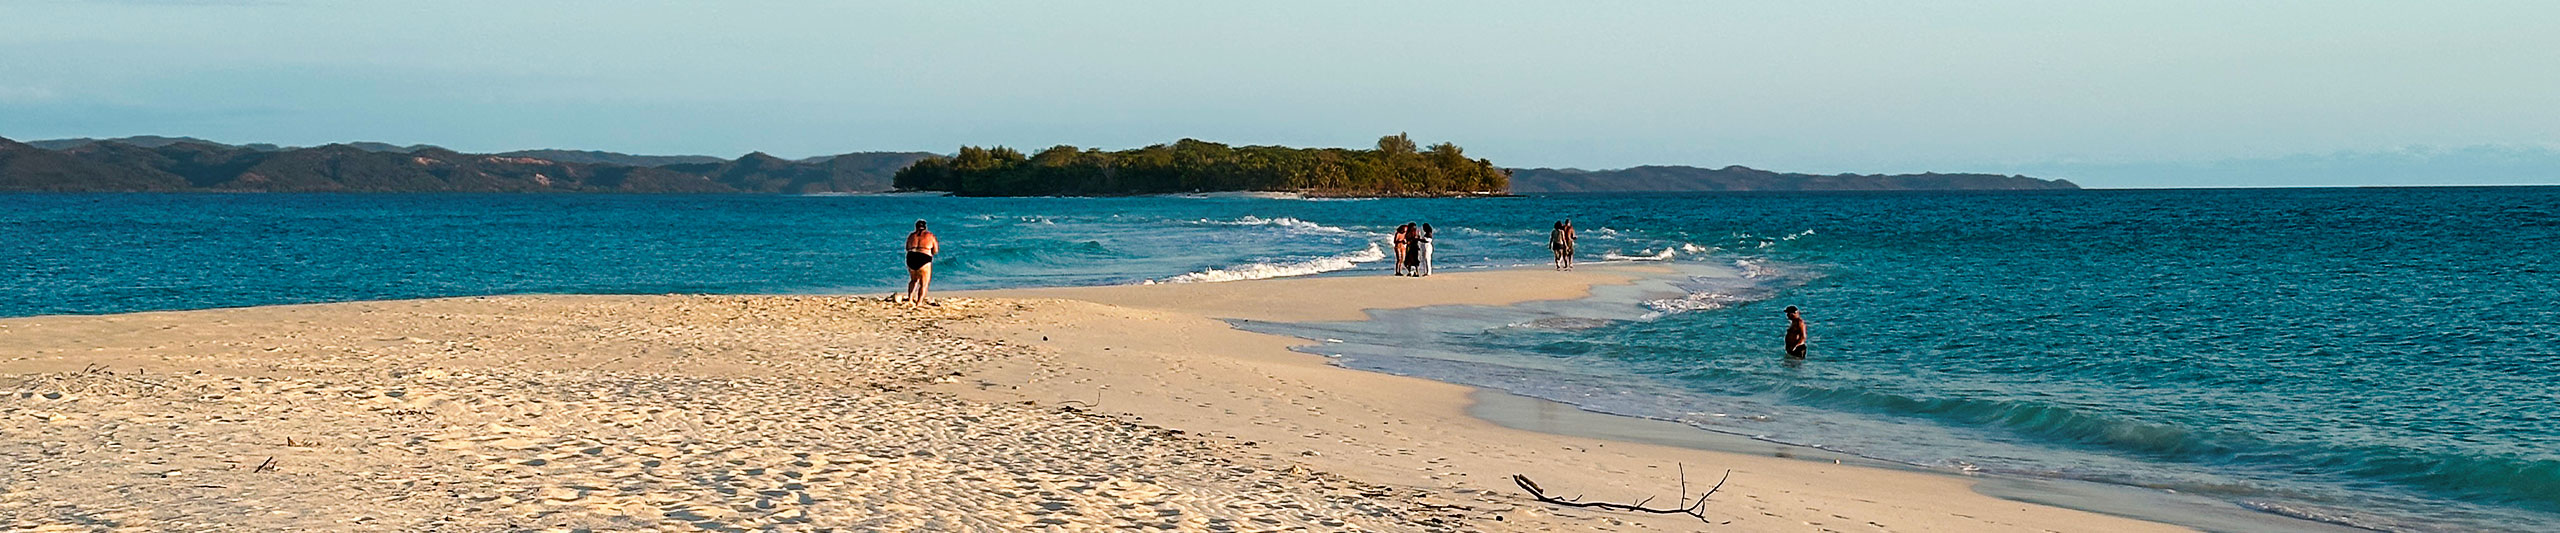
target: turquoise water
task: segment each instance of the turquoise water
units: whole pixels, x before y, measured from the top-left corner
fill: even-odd
[[[0,317],[502,293],[886,293],[900,283],[898,239],[916,218],[930,219],[947,244],[938,288],[1173,282],[1385,270],[1374,243],[1395,223],[1433,222],[1443,270],[1543,264],[1546,223],[1570,215],[1583,229],[1587,260],[1610,256],[1692,267],[1652,282],[1662,290],[1618,300],[1388,313],[1368,324],[1250,325],[1343,341],[1318,347],[1351,366],[1502,388],[1606,411],[1934,467],[2110,482],[2215,496],[2261,510],[2387,530],[2550,530],[2560,515],[2560,188],[1673,195],[1323,201],[1243,198],[983,199],[915,197],[272,195],[0,195]],[[1802,306],[1813,326],[1813,359],[1791,366],[1775,357],[1784,305]]]

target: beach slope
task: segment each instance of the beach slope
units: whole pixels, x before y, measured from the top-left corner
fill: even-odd
[[[1224,319],[1297,322],[1360,319],[1370,310],[1443,305],[1491,305],[1584,297],[1596,285],[1628,282],[1662,268],[1640,264],[1589,265],[1570,272],[1530,269],[1475,271],[1414,278],[1375,276],[1295,278],[1234,283],[1058,288],[981,293],[1037,303],[1021,323],[972,323],[964,334],[1038,346],[1055,355],[1033,366],[1005,360],[973,374],[982,398],[1092,403],[1096,409],[1245,444],[1251,458],[1300,464],[1367,482],[1413,488],[1469,504],[1474,513],[1503,517],[1492,529],[1522,529],[1527,520],[1576,519],[1580,527],[1643,531],[2183,531],[2187,528],[1990,497],[1971,490],[1974,479],[1944,474],[1804,460],[1819,451],[1766,443],[1754,454],[1566,436],[1508,428],[1467,415],[1470,407],[1490,392],[1447,383],[1339,368],[1320,357],[1288,350],[1311,341],[1237,330]],[[1627,503],[1651,498],[1655,507],[1674,507],[1683,470],[1693,492],[1703,491],[1728,469],[1732,478],[1704,507],[1710,526],[1692,517],[1570,509],[1531,502],[1509,476],[1526,475],[1555,495]],[[1571,410],[1556,404],[1504,396],[1505,403]],[[1615,418],[1576,412],[1574,418]]]
[[[1286,348],[1302,340],[1236,331],[1221,319],[1322,320],[1357,318],[1370,308],[1571,298],[1631,274],[1597,267],[1575,273],[1495,270],[1423,278],[1351,277],[977,293],[915,311],[866,296],[513,296],[0,319],[0,524],[67,530],[1038,530],[1308,530],[2157,531],[2167,526],[1980,496],[1960,477],[1531,433],[1466,417],[1469,388],[1337,368]],[[1733,478],[1705,507],[1708,520],[1559,508],[1526,500],[1508,476],[1526,474],[1556,493],[1617,501],[1672,501],[1682,467],[1697,491],[1729,469]]]

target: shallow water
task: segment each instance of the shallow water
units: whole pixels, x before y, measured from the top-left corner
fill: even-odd
[[[1346,340],[1331,347],[1346,365],[1491,386],[1582,406],[1920,465],[2100,481],[2212,495],[2270,511],[2393,530],[2541,530],[2560,519],[2560,305],[2560,188],[1657,195],[1328,201],[1238,198],[984,199],[912,197],[277,195],[0,195],[0,317],[502,293],[885,293],[900,284],[898,239],[916,218],[930,219],[947,243],[937,288],[1201,281],[1386,268],[1373,244],[1397,222],[1433,222],[1442,269],[1544,264],[1545,226],[1555,218],[1576,217],[1586,259],[1611,256],[1689,266],[1688,272],[1594,301],[1387,313],[1369,324],[1252,325]],[[1815,343],[1811,361],[1789,366],[1776,357],[1783,305],[1806,308]]]

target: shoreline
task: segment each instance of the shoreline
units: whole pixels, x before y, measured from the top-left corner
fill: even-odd
[[[1492,389],[1479,389],[1468,415],[1513,429],[1621,442],[1644,443],[1730,454],[1763,455],[1811,462],[1836,461],[1843,466],[1896,470],[1970,480],[1973,492],[2010,501],[2063,508],[2208,531],[2285,531],[2342,533],[2366,532],[2370,530],[2242,507],[2222,499],[2103,482],[1984,473],[1968,474],[1698,428],[1668,421],[1590,411],[1574,405]]]
[[[2034,503],[2212,531],[2354,532],[2367,529],[2248,506],[2237,500],[2133,485],[2060,477],[2043,477],[2022,473],[1958,470],[1860,455],[1645,416],[1616,413],[1483,383],[1463,383],[1352,364],[1345,359],[1331,361],[1337,368],[1401,376],[1473,388],[1466,415],[1513,429],[1618,442],[1653,444],[1723,453],[1777,457],[1924,473],[1973,480],[1977,492],[2018,502]],[[1735,273],[1720,268],[1642,260],[1613,260],[1585,263],[1585,268],[1646,274],[1618,283],[1595,284],[1578,298],[1544,299],[1493,304],[1448,302],[1363,308],[1364,317],[1333,316],[1315,320],[1231,320],[1241,329],[1301,339],[1291,350],[1319,359],[1343,350],[1328,334],[1345,337],[1378,333],[1336,324],[1301,329],[1302,321],[1407,322],[1394,330],[1410,333],[1458,331],[1523,319],[1509,310],[1573,322],[1617,315],[1613,308],[1627,308],[1684,290],[1665,283],[1667,279],[1728,277]],[[1532,266],[1492,269],[1537,271]],[[1663,313],[1657,310],[1642,315],[1646,321]],[[1424,307],[1455,309],[1427,312]]]
[[[0,486],[0,517],[170,525],[244,512],[239,498],[281,508],[266,526],[388,530],[460,514],[525,524],[608,529],[669,521],[792,529],[849,517],[965,529],[1131,525],[1420,529],[1542,529],[1697,530],[1696,518],[1568,509],[1529,501],[1506,477],[1524,473],[1555,493],[1616,502],[1672,498],[1680,471],[1699,479],[1730,467],[1733,480],[1704,507],[1713,527],[1765,532],[1868,528],[1933,531],[2180,531],[2185,527],[1992,497],[1984,479],[1866,464],[1813,462],[1810,452],[1739,453],[1510,427],[1479,414],[1504,408],[1498,391],[1345,368],[1291,349],[1311,341],[1238,329],[1229,320],[1364,320],[1373,309],[1574,299],[1657,266],[1634,262],[1560,273],[1528,269],[1470,270],[1417,279],[1345,274],[1220,283],[967,291],[937,310],[906,311],[865,296],[494,296],[0,319],[0,393],[1,428],[36,440],[0,439],[21,472]],[[978,508],[926,509],[874,494],[887,486]],[[1519,397],[1531,412],[1642,422]],[[1237,490],[1286,505],[1275,508],[1214,503]],[[869,447],[882,436],[910,438],[920,456]],[[1077,486],[1078,460],[1121,465]],[[1068,438],[1039,443],[996,440],[1025,431]],[[714,436],[735,423],[758,429],[743,438]],[[284,458],[276,478],[256,457]],[[1142,487],[1146,497],[1087,487]],[[797,481],[755,485],[774,471]],[[738,489],[702,494],[705,481]]]
[[[970,294],[1009,298],[1060,299],[1140,310],[1120,320],[1160,322],[1186,318],[1208,323],[1182,327],[1177,337],[1225,347],[1208,354],[1149,354],[1183,367],[1201,358],[1241,358],[1247,374],[1292,375],[1291,383],[1333,383],[1334,388],[1413,390],[1415,395],[1345,395],[1356,400],[1327,404],[1312,396],[1263,407],[1276,412],[1317,405],[1301,416],[1362,409],[1383,417],[1382,426],[1421,420],[1444,421],[1432,429],[1502,457],[1459,469],[1476,475],[1412,477],[1404,471],[1447,472],[1438,464],[1402,464],[1392,455],[1379,456],[1385,464],[1344,464],[1323,459],[1372,447],[1405,446],[1424,441],[1386,431],[1363,434],[1337,426],[1315,430],[1321,438],[1291,434],[1317,425],[1286,425],[1284,431],[1216,422],[1227,406],[1251,400],[1231,395],[1197,407],[1220,406],[1215,414],[1156,403],[1102,403],[1104,408],[1177,426],[1225,426],[1238,437],[1306,446],[1300,457],[1320,469],[1385,483],[1408,483],[1527,498],[1494,471],[1526,471],[1544,487],[1582,486],[1593,499],[1635,501],[1651,496],[1669,500],[1676,468],[1738,463],[1735,480],[1706,507],[1720,526],[1750,530],[1829,529],[1847,516],[1878,513],[1887,529],[1997,530],[2037,523],[2054,530],[2189,530],[2194,525],[2166,522],[2167,513],[2108,512],[1996,497],[1975,487],[1992,480],[1786,444],[1752,440],[1666,422],[1594,412],[1496,390],[1342,367],[1323,356],[1294,350],[1324,341],[1240,330],[1231,321],[1292,322],[1367,320],[1377,310],[1450,305],[1508,306],[1526,302],[1586,298],[1595,287],[1632,283],[1642,277],[1626,271],[1665,268],[1643,262],[1620,262],[1561,273],[1528,268],[1477,270],[1419,279],[1349,275],[1253,280],[1296,287],[1237,290],[1235,283],[1125,287],[1090,287],[983,291]],[[1097,340],[1060,337],[1052,342],[1068,360],[1094,365],[1059,377],[1087,390],[1131,390],[1140,386],[1126,374],[1148,375],[1145,369],[1097,352]],[[1828,480],[1757,494],[1735,495],[1747,471],[1753,479],[1810,477]],[[1577,423],[1539,428],[1505,416],[1515,412],[1569,410]],[[1377,282],[1443,285],[1428,299],[1398,299],[1404,292],[1360,286]],[[1685,516],[1665,523],[1652,516],[1615,513],[1611,517],[1651,529],[1681,530]],[[1748,510],[1728,509],[1735,498],[1761,504],[1779,495],[1824,505],[1754,505]],[[1074,401],[1073,386],[1015,394],[1050,401]],[[1158,372],[1154,377],[1167,384],[1216,379],[1214,374]],[[1762,451],[1746,452],[1699,445],[1699,440],[1727,438]],[[1971,500],[1974,511],[1931,516],[1949,500]],[[1216,384],[1175,390],[1185,398],[1212,395]],[[2225,505],[2232,509],[2284,522],[2292,519]],[[1893,502],[1912,494],[1928,494],[1921,502]],[[1389,413],[1373,410],[1384,403],[1405,407]],[[1472,281],[1466,289],[1446,286],[1463,277]],[[1581,469],[1559,469],[1546,462],[1583,465]],[[1588,456],[1602,447],[1612,451],[1605,459]],[[1104,341],[1127,353],[1126,341]],[[1651,424],[1633,433],[1611,432]],[[1871,507],[1852,514],[1841,507]],[[1574,450],[1561,456],[1543,449]],[[1304,392],[1267,389],[1272,394]]]
[[[1274,309],[1266,301],[1243,305],[1204,306],[1185,298],[1141,298],[1096,286],[982,291],[989,294],[1087,299],[1125,305],[1173,308],[1222,318],[1239,328],[1294,339],[1288,350],[1331,368],[1464,387],[1470,391],[1462,409],[1467,417],[1506,428],[1549,435],[1634,444],[1649,444],[1719,453],[1769,457],[1942,476],[1971,483],[1976,493],[2015,502],[2050,506],[2205,531],[2270,531],[2353,532],[2365,529],[2251,508],[2222,498],[2104,482],[1980,472],[1963,472],[1868,457],[1797,444],[1771,441],[1663,420],[1595,411],[1568,403],[1522,395],[1504,390],[1342,366],[1309,349],[1328,341],[1305,334],[1243,328],[1243,322],[1291,323],[1376,320],[1376,312],[1440,306],[1511,306],[1525,303],[1590,299],[1591,303],[1635,305],[1626,300],[1633,288],[1605,297],[1594,293],[1612,285],[1653,283],[1644,276],[1625,276],[1616,282],[1588,283],[1578,295],[1493,301],[1458,298],[1431,301],[1330,305],[1321,313],[1295,307]],[[1666,272],[1676,265],[1649,261],[1624,260],[1585,262],[1583,272]],[[1301,279],[1365,277],[1361,273],[1345,271],[1312,276],[1244,281],[1269,282]],[[1539,272],[1533,265],[1452,271],[1470,273]]]

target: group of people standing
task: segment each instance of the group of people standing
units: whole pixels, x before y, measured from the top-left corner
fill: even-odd
[[[1428,223],[1417,225],[1409,222],[1396,228],[1393,239],[1393,247],[1395,251],[1396,274],[1400,276],[1428,276],[1432,270],[1431,265],[1433,230]]]
[[[918,220],[905,242],[906,264],[910,277],[906,293],[902,295],[909,305],[931,305],[927,294],[932,272],[931,264],[940,251],[938,238],[928,230],[926,221]],[[1433,229],[1429,224],[1406,223],[1396,228],[1393,237],[1396,271],[1399,276],[1428,276],[1431,272]],[[1576,235],[1570,219],[1554,223],[1549,243],[1555,255],[1555,265],[1558,270],[1570,270],[1573,264]],[[1796,306],[1788,306],[1782,311],[1790,323],[1785,335],[1784,347],[1787,358],[1792,361],[1806,358],[1808,337],[1806,325]]]
[[[1433,229],[1428,223],[1418,225],[1410,222],[1399,226],[1393,232],[1392,242],[1395,258],[1396,276],[1428,276],[1431,272]],[[1570,270],[1574,265],[1576,234],[1571,219],[1556,221],[1550,234],[1549,245],[1555,256],[1554,265],[1557,270]]]

